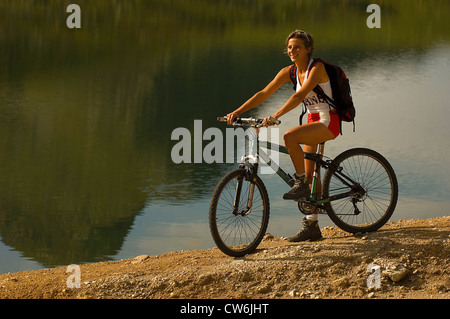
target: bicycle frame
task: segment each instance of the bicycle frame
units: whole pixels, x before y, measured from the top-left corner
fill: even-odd
[[[331,160],[325,161],[323,160],[324,148],[324,143],[319,143],[316,153],[309,153],[305,152],[305,159],[311,160],[315,162],[311,187],[311,194],[308,201],[318,205],[322,205],[328,202],[352,196],[353,195],[364,191],[360,185],[342,172],[339,167],[335,168],[334,175],[344,184],[350,188],[350,190],[344,193],[333,195],[327,198],[318,199],[316,195],[317,187],[317,180],[318,180],[321,167],[325,169],[331,168],[333,164]],[[285,146],[265,141],[261,142],[259,139],[259,129],[252,127],[256,132],[254,139],[256,140],[256,147],[257,153],[248,155],[243,157],[242,165],[249,165],[249,161],[252,160],[259,164],[259,160],[261,159],[274,170],[277,175],[291,187],[293,186],[295,182],[293,177],[287,173],[275,162],[271,158],[262,148],[266,148],[272,150],[276,150],[281,153],[286,154],[290,154]],[[251,141],[249,142],[254,143],[255,141]]]

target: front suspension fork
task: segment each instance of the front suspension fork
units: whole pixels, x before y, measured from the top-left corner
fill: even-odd
[[[255,185],[255,182],[252,181],[249,186],[248,196],[247,200],[247,204],[245,209],[241,211],[239,211],[240,199],[241,201],[242,186],[244,182],[244,178],[240,178],[236,186],[235,199],[234,197],[233,214],[236,215],[240,215],[244,216],[250,213],[253,205],[253,201]]]

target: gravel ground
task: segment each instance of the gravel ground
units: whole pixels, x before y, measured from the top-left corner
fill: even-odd
[[[80,265],[78,287],[74,274],[65,267],[0,275],[0,298],[15,299],[136,299],[146,298],[155,299],[332,299],[408,299],[413,298],[436,299],[441,298],[450,299],[450,217],[427,219],[415,219],[389,222],[377,232],[353,235],[342,231],[336,227],[326,227],[322,229],[324,239],[316,242],[292,243],[267,234],[256,252],[243,258],[236,259],[225,255],[216,248],[205,250],[183,251],[154,256],[142,255],[132,259],[100,263]]]

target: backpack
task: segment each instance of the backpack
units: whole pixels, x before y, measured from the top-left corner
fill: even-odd
[[[352,98],[349,81],[344,72],[339,66],[329,63],[317,58],[310,64],[309,72],[317,62],[322,62],[330,79],[331,87],[334,99],[329,98],[318,84],[313,90],[316,94],[321,96],[330,106],[335,108],[339,116],[340,122],[341,134],[342,136],[342,128],[341,121],[349,122],[353,122],[353,131],[355,131],[355,122],[354,120],[356,113]],[[290,76],[294,90],[296,90],[297,78],[297,68],[296,64],[292,64],[290,71]],[[306,113],[305,107],[300,117],[300,125],[304,114]]]

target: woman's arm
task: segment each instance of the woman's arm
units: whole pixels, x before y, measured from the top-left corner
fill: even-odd
[[[258,106],[264,102],[277,90],[286,82],[290,81],[290,76],[289,74],[290,70],[290,66],[288,66],[279,71],[273,80],[262,90],[258,92],[241,106],[237,109],[231,113],[227,114],[227,121],[230,126],[233,123],[234,119],[238,117],[243,113]]]

